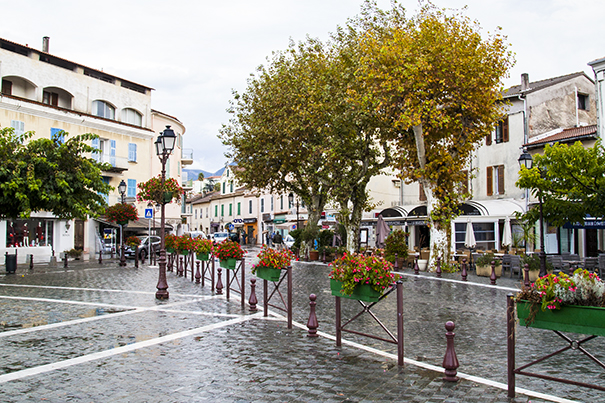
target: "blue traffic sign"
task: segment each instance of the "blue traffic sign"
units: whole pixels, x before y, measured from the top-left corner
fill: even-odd
[[[146,208],[145,211],[145,217],[146,219],[150,219],[153,218],[153,209],[149,208]]]

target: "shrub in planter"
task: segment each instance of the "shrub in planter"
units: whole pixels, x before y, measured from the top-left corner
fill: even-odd
[[[385,240],[384,256],[387,261],[394,263],[395,261],[395,255],[399,259],[405,260],[408,255],[408,251],[407,238],[409,234],[402,230],[398,229],[393,231],[389,234]],[[403,267],[400,264],[399,267]]]
[[[476,267],[478,276],[487,276],[487,277],[491,276],[491,262],[494,261],[495,263],[495,268],[496,276],[499,277],[501,276],[502,268],[500,259],[492,253],[485,253],[477,258],[475,262]]]

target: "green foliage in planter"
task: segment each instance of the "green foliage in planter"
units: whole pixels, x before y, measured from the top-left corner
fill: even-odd
[[[395,230],[390,233],[385,240],[385,250],[384,248],[385,259],[390,262],[394,263],[396,254],[398,258],[406,259],[408,255],[408,250],[407,239],[408,233],[402,230]]]
[[[521,259],[522,269],[526,263],[530,271],[538,271],[540,268],[540,259],[539,254],[535,253],[537,254],[527,255],[525,254],[521,255]],[[552,264],[546,260],[546,266],[547,272],[552,272],[554,268]]]
[[[79,258],[82,254],[82,250],[73,248],[74,249],[72,249],[65,251],[68,257],[75,258]]]
[[[478,266],[491,266],[491,262],[494,261],[496,266],[500,264],[500,258],[496,257],[493,253],[489,252],[491,253],[486,253],[481,255],[475,260],[475,264]]]
[[[291,235],[295,241],[291,248],[291,250],[296,251],[300,250],[300,248],[302,241],[302,234],[303,230],[298,228],[289,232],[289,235]]]

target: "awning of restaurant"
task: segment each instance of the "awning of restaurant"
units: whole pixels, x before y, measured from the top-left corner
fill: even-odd
[[[131,221],[127,224],[126,228],[132,230],[145,229],[146,231],[151,223],[151,228],[159,229],[161,224],[159,220],[155,220],[140,218],[136,221]],[[173,230],[173,226],[171,224],[165,223],[165,229]]]

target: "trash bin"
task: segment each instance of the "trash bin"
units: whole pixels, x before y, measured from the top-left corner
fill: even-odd
[[[10,274],[10,273],[14,273],[16,272],[17,264],[17,254],[10,255],[9,256],[8,251],[5,256],[5,260],[6,272]]]

